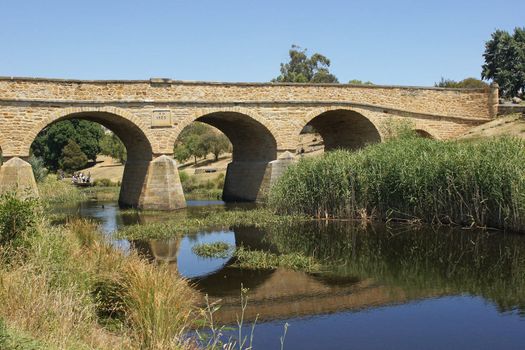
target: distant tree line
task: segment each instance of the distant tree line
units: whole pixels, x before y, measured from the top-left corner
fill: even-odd
[[[487,83],[481,80],[471,77],[462,80],[458,82],[450,79],[446,79],[442,77],[440,81],[434,84],[436,86],[434,87],[451,88],[482,88],[489,87]]]

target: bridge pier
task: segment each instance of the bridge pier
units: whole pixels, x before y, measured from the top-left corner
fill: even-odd
[[[119,204],[132,206],[146,210],[173,210],[186,207],[186,203],[182,187],[180,180],[176,161],[168,155],[162,155],[149,162],[140,161],[125,165],[127,169],[124,174],[120,196],[119,200]]]
[[[247,202],[264,201],[269,193],[269,189],[284,172],[289,165],[296,161],[292,153],[286,151],[276,160],[268,162],[266,161],[234,161],[228,164],[222,198],[224,201],[237,202]]]
[[[12,157],[5,161],[0,168],[0,194],[3,194],[7,192],[13,192],[23,197],[38,197],[38,190],[31,165],[24,160],[18,157]]]

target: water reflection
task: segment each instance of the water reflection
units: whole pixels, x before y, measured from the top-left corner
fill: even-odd
[[[359,349],[374,348],[521,348],[525,324],[525,238],[520,236],[452,229],[433,230],[427,227],[408,228],[404,226],[357,226],[343,222],[310,222],[272,226],[266,230],[250,227],[235,227],[228,231],[201,232],[174,239],[130,242],[132,246],[152,261],[169,264],[175,273],[187,277],[203,295],[208,294],[212,300],[221,299],[222,307],[215,317],[225,323],[235,323],[239,310],[239,293],[241,284],[249,289],[249,304],[245,317],[248,322],[258,317],[263,323],[258,325],[255,338],[256,348],[278,348],[284,322],[291,322],[286,349],[348,348],[349,344]],[[314,257],[325,266],[324,272],[312,274],[284,269],[268,270],[248,270],[235,267],[233,258],[206,259],[196,256],[191,249],[196,243],[225,241],[232,245],[281,253],[297,252]],[[196,206],[184,211],[156,216],[120,213],[115,206],[89,207],[82,209],[82,215],[97,218],[107,233],[125,224],[162,220],[167,218],[206,215],[211,211],[228,210],[227,206],[205,207]]]

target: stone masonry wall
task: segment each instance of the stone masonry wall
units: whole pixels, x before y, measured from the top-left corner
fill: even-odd
[[[5,156],[27,156],[30,145],[39,131],[52,122],[74,113],[109,113],[126,124],[137,126],[144,133],[141,142],[149,143],[155,155],[172,153],[173,144],[182,129],[201,116],[216,112],[233,112],[240,113],[261,123],[275,138],[279,153],[295,150],[300,131],[311,119],[324,112],[337,109],[345,109],[357,111],[370,120],[380,132],[384,121],[391,118],[409,118],[417,128],[424,130],[436,138],[445,139],[461,134],[473,126],[485,122],[491,118],[493,112],[491,103],[494,99],[489,90],[469,90],[376,86],[291,84],[177,82],[161,80],[141,81],[75,81],[21,78],[0,78],[0,146]],[[170,122],[168,126],[152,127],[152,116],[155,110],[169,110]]]

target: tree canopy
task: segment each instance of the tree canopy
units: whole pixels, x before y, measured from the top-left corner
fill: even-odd
[[[88,159],[77,143],[73,139],[69,139],[68,142],[62,151],[62,156],[60,160],[60,167],[67,172],[72,172],[80,169],[86,166]]]
[[[232,151],[232,146],[229,140],[226,136],[216,129],[203,123],[195,122],[182,131],[177,142],[174,147],[174,158],[181,163],[193,156],[195,164],[196,164],[198,158],[205,158],[209,153],[213,154],[216,161],[218,160],[221,153]]]
[[[364,81],[356,79],[353,79],[349,81],[348,84],[359,85],[373,85],[375,84],[370,81]]]
[[[471,77],[462,80],[458,82],[450,79],[446,79],[442,77],[440,81],[434,84],[435,87],[450,88],[484,88],[488,86],[489,85],[481,80]]]
[[[46,167],[55,170],[59,168],[61,160],[63,156],[62,152],[65,146],[72,140],[77,144],[87,160],[96,161],[96,157],[100,150],[100,141],[104,135],[103,128],[99,124],[85,120],[72,119],[57,122],[49,126],[40,132],[31,146],[31,150],[34,155],[42,158]]]
[[[339,83],[338,79],[334,75],[329,72],[330,60],[322,54],[315,53],[308,58],[307,50],[293,44],[289,52],[290,59],[288,63],[281,63],[280,74],[277,78],[273,79],[272,82],[311,83]]]
[[[496,30],[485,44],[485,51],[483,55],[485,62],[482,67],[482,73],[481,75],[483,79],[491,79],[499,84],[500,90],[500,95],[506,97],[511,97],[516,96],[525,91],[525,27],[521,28],[515,28],[513,35],[504,30]]]
[[[120,161],[122,164],[126,162],[127,158],[127,151],[124,145],[117,135],[110,131],[105,133],[105,134],[100,141],[100,153],[111,157]]]

